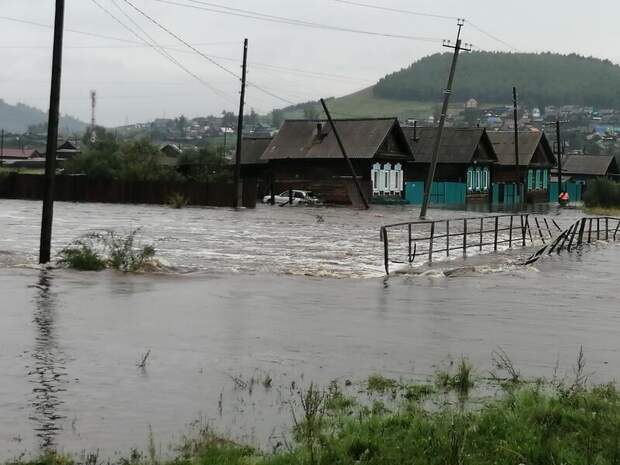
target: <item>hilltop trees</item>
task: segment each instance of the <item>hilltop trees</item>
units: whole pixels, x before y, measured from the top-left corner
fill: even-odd
[[[482,102],[502,102],[511,99],[510,89],[514,85],[518,87],[522,103],[537,106],[573,104],[606,108],[620,108],[620,67],[607,60],[583,57],[575,54],[563,55],[548,53],[537,54],[523,53],[476,52],[460,56],[454,90],[454,100],[463,101],[473,97]],[[425,57],[407,68],[384,77],[374,88],[375,95],[379,97],[402,100],[432,101],[440,98],[450,65],[451,54],[445,53]]]

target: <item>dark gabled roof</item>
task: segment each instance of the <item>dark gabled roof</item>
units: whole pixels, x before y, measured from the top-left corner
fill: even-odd
[[[77,146],[70,141],[66,140],[63,144],[58,147],[57,151],[70,152],[78,152],[80,151]]]
[[[444,128],[439,154],[439,163],[448,163],[467,164],[471,163],[479,147],[483,144],[494,161],[496,158],[491,142],[485,129],[481,128],[454,128]],[[416,163],[431,163],[433,149],[437,134],[437,128],[420,127],[416,128],[412,127],[402,127],[412,148]]]
[[[258,164],[264,164],[268,163],[268,161],[260,159],[272,140],[272,137],[244,137],[242,143],[241,164],[245,165]]]
[[[264,160],[299,159],[339,159],[343,157],[335,136],[328,122],[313,120],[286,120],[266,150],[262,158]],[[363,119],[346,119],[334,120],[335,125],[349,157],[360,159],[370,159],[376,156],[385,140],[392,134],[401,140],[404,153],[386,153],[382,155],[413,159],[409,145],[396,118],[365,118]],[[321,134],[318,134],[317,125],[321,125]]]
[[[568,155],[563,157],[562,172],[567,174],[576,175],[601,176],[605,176],[609,174],[619,174],[619,170],[614,156],[610,155],[597,156],[593,155]]]
[[[519,134],[519,166],[529,166],[539,146],[546,153],[551,165],[555,165],[556,161],[553,151],[544,133],[532,131],[525,132],[521,131]],[[515,166],[515,139],[514,132],[510,131],[490,131],[488,134],[498,158],[498,164],[504,166]]]

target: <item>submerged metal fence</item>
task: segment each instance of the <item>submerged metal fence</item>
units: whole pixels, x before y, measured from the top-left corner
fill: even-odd
[[[397,263],[431,262],[440,257],[448,257],[460,254],[467,256],[472,250],[483,251],[497,251],[501,248],[524,247],[539,240],[544,244],[553,241],[561,229],[555,220],[522,214],[514,215],[497,215],[433,221],[415,221],[382,226],[380,234],[384,249],[384,263],[386,274],[390,274],[390,262]],[[390,256],[405,256],[404,260],[394,259]]]
[[[585,217],[577,221],[564,231],[554,240],[540,249],[527,260],[525,264],[530,264],[535,262],[545,255],[549,255],[555,251],[559,254],[564,250],[570,251],[585,244],[590,244],[595,241],[605,240],[603,241],[616,240],[620,235],[620,218],[604,216],[600,217]]]

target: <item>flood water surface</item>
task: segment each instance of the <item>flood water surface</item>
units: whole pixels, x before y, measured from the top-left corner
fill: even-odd
[[[412,218],[411,210],[378,209],[368,213],[336,209],[259,209],[238,214],[223,210],[171,210],[153,207],[61,205],[56,226],[57,247],[89,229],[143,226],[145,237],[159,244],[158,249],[170,265],[194,272],[134,275],[112,272],[82,273],[59,269],[43,270],[23,264],[33,263],[37,237],[38,208],[33,203],[1,201],[0,276],[0,459],[49,447],[67,451],[98,450],[107,457],[134,447],[145,449],[150,428],[158,446],[175,442],[197,419],[240,440],[268,448],[276,445],[291,425],[290,401],[296,399],[296,390],[315,382],[324,386],[334,379],[361,383],[373,372],[404,379],[428,379],[443,364],[462,355],[468,356],[482,376],[491,366],[491,353],[501,347],[526,376],[551,376],[558,361],[561,373],[569,373],[582,344],[593,380],[609,381],[620,377],[618,281],[620,246],[601,244],[579,254],[565,254],[543,260],[534,267],[511,266],[502,268],[466,267],[449,277],[432,272],[383,278],[378,225]]]

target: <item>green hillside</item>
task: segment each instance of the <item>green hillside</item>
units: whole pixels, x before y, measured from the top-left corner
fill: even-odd
[[[10,105],[0,98],[0,129],[5,129],[5,131],[16,133],[23,133],[27,131],[30,126],[47,125],[47,113],[39,109],[35,108],[19,103],[16,105]],[[68,116],[61,116],[59,131],[64,134],[80,133],[85,129],[87,125],[78,119]]]
[[[453,97],[454,101],[464,101],[472,97],[482,102],[511,102],[511,86],[517,86],[522,103],[539,106],[572,104],[605,108],[620,108],[620,67],[607,60],[580,56],[575,54],[565,55],[546,53],[539,54],[486,52],[462,53],[459,59]],[[372,90],[376,98],[398,101],[400,106],[402,101],[437,101],[445,84],[452,54],[444,53],[425,57],[407,68],[391,74],[380,80]]]

